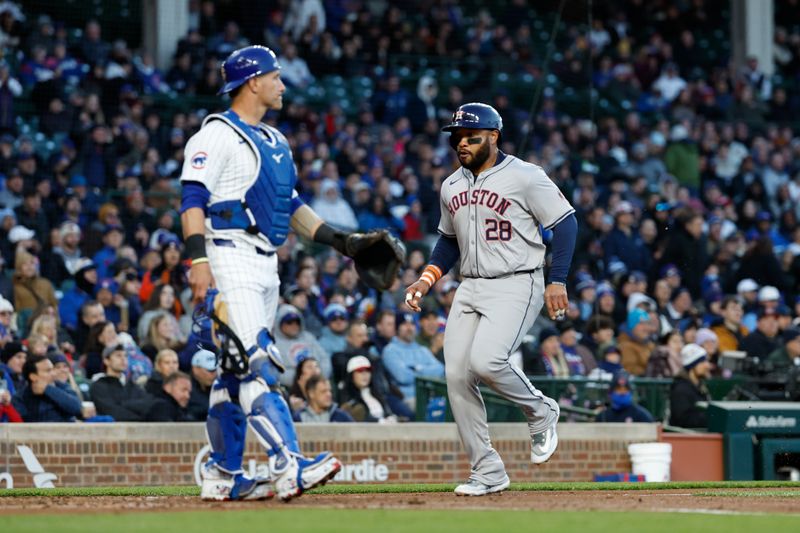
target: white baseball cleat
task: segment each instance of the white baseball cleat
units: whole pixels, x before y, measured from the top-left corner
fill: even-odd
[[[275,494],[270,483],[265,479],[253,479],[241,474],[234,475],[221,471],[212,464],[203,466],[203,478],[201,490],[201,499],[206,501],[261,500],[272,498]]]
[[[458,496],[483,496],[489,494],[502,492],[508,488],[510,484],[510,480],[507,476],[504,481],[496,485],[486,485],[474,479],[470,479],[465,483],[457,486],[453,492]]]
[[[556,430],[556,423],[545,430],[532,436],[531,452],[531,461],[535,464],[542,464],[547,462],[555,452],[558,445],[558,438]]]
[[[289,464],[283,472],[277,474],[275,481],[275,488],[279,499],[287,501],[299,496],[304,492],[326,483],[340,471],[342,466],[340,462],[328,452],[324,452],[311,459],[299,456]]]

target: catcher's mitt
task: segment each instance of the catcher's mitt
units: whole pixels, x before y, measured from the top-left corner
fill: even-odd
[[[347,236],[345,242],[345,254],[354,259],[357,272],[362,281],[372,288],[383,290],[390,288],[394,281],[401,266],[405,260],[406,251],[403,243],[392,235],[387,229],[365,233],[354,233]]]

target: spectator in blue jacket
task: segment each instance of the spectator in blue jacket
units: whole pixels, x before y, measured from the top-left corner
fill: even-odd
[[[26,362],[22,371],[28,384],[23,390],[16,393],[12,401],[15,408],[23,418],[24,422],[74,422],[81,414],[81,401],[73,390],[68,385],[55,381],[54,364],[45,356],[30,356]]]
[[[12,397],[18,391],[25,387],[25,379],[23,373],[23,369],[28,353],[26,346],[21,343],[14,341],[8,341],[0,352],[0,380],[4,380],[7,389]]]
[[[385,348],[382,355],[384,365],[395,383],[403,394],[405,403],[413,409],[415,405],[415,381],[416,377],[444,378],[445,372],[444,365],[438,361],[429,349],[416,342],[417,326],[411,313],[398,313],[396,317],[397,335]]]
[[[323,314],[325,325],[318,340],[320,344],[330,356],[336,353],[344,351],[347,347],[347,332],[349,325],[349,314],[347,310],[343,305],[336,303],[332,303],[325,307]]]
[[[598,414],[596,420],[598,422],[619,422],[623,423],[638,422],[651,423],[654,421],[653,417],[647,410],[636,403],[633,398],[630,376],[625,370],[620,370],[615,373],[609,388],[609,402],[607,408]]]
[[[329,381],[324,377],[320,375],[313,375],[306,383],[305,390],[308,401],[307,405],[302,409],[294,413],[293,417],[296,422],[318,423],[341,422],[353,422],[351,415],[339,408],[337,404],[333,401],[332,389]]]
[[[652,255],[649,249],[645,245],[638,232],[634,231],[634,208],[628,201],[620,201],[613,209],[615,228],[609,233],[604,242],[604,250],[605,264],[610,265],[612,261],[617,260],[625,264],[629,272],[635,270],[643,272],[648,272],[652,263]]]

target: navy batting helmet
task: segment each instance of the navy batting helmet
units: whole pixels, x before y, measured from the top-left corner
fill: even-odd
[[[481,103],[468,103],[460,106],[453,115],[451,123],[444,127],[442,131],[450,132],[459,128],[496,130],[501,134],[503,129],[502,119],[499,113],[492,106]]]
[[[218,94],[228,93],[242,85],[249,79],[280,69],[275,53],[267,47],[255,45],[242,48],[235,51],[222,63],[221,73],[224,84]]]

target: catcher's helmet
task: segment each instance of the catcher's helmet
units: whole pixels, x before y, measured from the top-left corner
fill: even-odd
[[[489,105],[481,103],[468,103],[460,106],[454,113],[450,124],[441,129],[442,131],[451,132],[456,129],[460,128],[496,130],[501,134],[503,129],[502,118],[496,109]]]
[[[275,53],[270,49],[264,46],[249,46],[234,51],[223,63],[221,67],[221,74],[224,84],[218,94],[227,93],[242,85],[249,79],[280,69]]]

